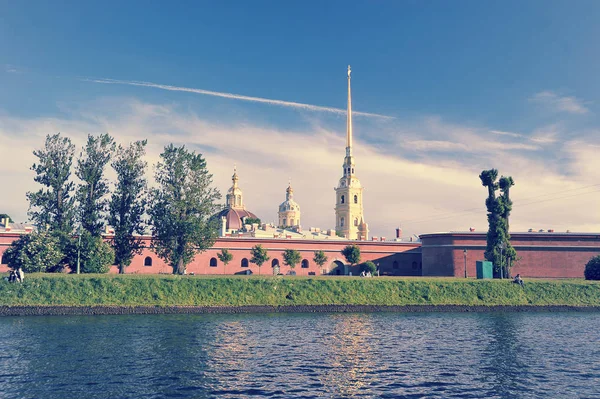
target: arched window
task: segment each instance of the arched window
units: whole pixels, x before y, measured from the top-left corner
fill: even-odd
[[[345,197],[343,194],[340,199],[340,203],[343,204],[345,203]]]
[[[283,221],[283,226],[287,226],[287,219],[284,218]]]
[[[357,204],[358,202],[358,196],[356,195],[354,195],[354,203]]]
[[[358,226],[358,218],[355,218],[354,221],[354,226]]]
[[[152,266],[152,258],[150,256],[146,256],[148,257],[145,257],[144,262],[144,266]]]
[[[248,260],[247,258],[243,258],[241,261],[241,267],[248,267]]]
[[[309,261],[307,259],[303,259],[301,263],[301,268],[309,268]]]
[[[237,206],[241,206],[241,196],[240,195],[236,196],[236,198],[235,205]]]
[[[354,173],[354,168],[352,168],[352,173]]]
[[[417,270],[418,269],[418,265],[417,262],[412,262],[412,268],[413,270]]]
[[[340,227],[344,227],[344,217],[341,217],[340,220]]]
[[[392,266],[394,270],[395,269],[399,269],[399,265],[397,261],[394,261]]]
[[[279,260],[277,259],[273,259],[272,262],[271,266],[273,267],[278,266],[279,266]]]
[[[217,267],[217,259],[213,257],[213,258],[210,259],[210,267]]]

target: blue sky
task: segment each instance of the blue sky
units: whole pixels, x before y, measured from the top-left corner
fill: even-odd
[[[357,158],[359,177],[365,187],[365,215],[374,234],[390,236],[398,223],[409,233],[485,227],[485,214],[460,212],[480,206],[485,193],[476,176],[482,168],[495,167],[516,178],[515,201],[549,200],[514,210],[515,228],[560,228],[589,231],[600,229],[595,190],[600,179],[595,167],[598,139],[599,70],[600,3],[596,1],[515,1],[275,2],[29,2],[0,1],[0,151],[4,154],[16,146],[22,151],[9,166],[0,166],[0,171],[15,186],[10,197],[0,198],[0,205],[19,219],[26,219],[25,191],[35,189],[28,166],[33,162],[31,151],[42,144],[44,134],[60,131],[82,142],[86,134],[107,131],[123,142],[147,136],[157,146],[150,149],[150,163],[166,142],[184,143],[206,154],[220,190],[227,189],[232,163],[238,163],[248,206],[265,220],[275,220],[276,205],[283,200],[286,181],[292,177],[306,223],[324,228],[333,226],[333,189],[341,172],[345,118],[339,114],[125,84],[99,84],[92,80],[140,81],[344,109],[345,105],[345,67],[352,64],[354,110],[393,117],[389,119],[365,116],[356,118],[355,133],[364,158]],[[314,172],[323,176],[315,185]]]

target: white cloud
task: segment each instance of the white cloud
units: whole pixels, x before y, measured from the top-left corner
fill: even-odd
[[[116,84],[145,87],[162,89],[162,90],[186,92],[245,101],[262,103],[279,106],[288,107],[312,111],[333,113],[338,114],[346,114],[346,110],[343,109],[295,102],[263,98],[222,92],[218,92],[192,88],[182,87],[138,81],[130,81],[110,79],[81,79],[85,81],[104,84]],[[361,112],[353,111],[353,115],[378,118],[387,119],[391,119],[394,117],[372,113]]]
[[[513,151],[514,146],[532,144],[495,142],[487,140],[489,129],[477,129],[445,123],[434,117],[423,122],[421,127],[406,127],[399,121],[398,131],[413,132],[406,142],[422,140],[422,158],[411,157],[415,149],[398,142],[384,145],[369,144],[364,138],[371,134],[367,127],[356,131],[355,144],[356,171],[364,187],[365,217],[374,235],[392,237],[394,228],[401,224],[406,234],[476,228],[479,232],[486,229],[485,203],[486,191],[481,185],[478,176],[482,169],[497,168],[502,175],[512,175],[517,184],[511,192],[515,203],[511,224],[512,229],[548,228],[592,231],[600,229],[597,201],[600,195],[577,188],[599,182],[600,161],[596,161],[598,149],[582,142],[565,143],[566,166],[547,161],[553,154],[532,158],[532,152]],[[164,145],[168,143],[183,144],[204,154],[215,183],[223,194],[228,190],[234,162],[237,166],[246,206],[265,221],[275,221],[278,204],[284,201],[288,178],[292,178],[296,199],[302,208],[302,223],[304,227],[332,228],[334,224],[334,187],[340,178],[345,146],[345,121],[339,120],[339,132],[320,126],[294,131],[232,122],[212,123],[192,112],[181,112],[177,107],[147,104],[131,100],[113,99],[103,105],[84,104],[82,110],[72,113],[71,119],[49,118],[21,119],[0,115],[0,171],[5,189],[0,197],[0,212],[6,212],[19,221],[25,219],[27,207],[25,192],[38,189],[29,168],[35,160],[32,151],[42,145],[46,134],[60,132],[72,138],[80,148],[89,132],[110,132],[120,143],[149,138],[148,161],[150,165],[155,163]],[[428,155],[426,149],[457,148],[461,153],[438,152]],[[551,193],[538,203],[530,198]],[[566,190],[575,195],[563,199]],[[432,140],[417,138],[433,136]]]
[[[530,140],[535,143],[542,144],[549,144],[556,143],[562,130],[559,125],[555,124],[554,125],[546,126],[534,130],[529,139]]]
[[[469,151],[469,147],[462,143],[457,143],[448,141],[434,140],[414,140],[403,143],[404,146],[418,151]]]
[[[529,99],[531,102],[539,104],[555,112],[564,112],[574,114],[585,114],[589,112],[589,110],[580,99],[573,96],[561,96],[551,91],[543,91],[536,94]]]
[[[517,138],[522,138],[523,136],[523,135],[518,133],[508,132],[496,130],[490,130],[490,133],[497,135],[512,137]]]

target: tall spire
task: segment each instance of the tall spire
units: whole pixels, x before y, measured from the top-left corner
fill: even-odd
[[[352,112],[351,89],[351,68],[349,64],[347,73],[348,75],[348,93],[347,116],[347,137],[346,156],[352,156]]]

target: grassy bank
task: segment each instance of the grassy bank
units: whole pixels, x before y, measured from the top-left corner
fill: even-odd
[[[28,274],[23,284],[0,281],[0,306],[92,306],[109,305],[132,306],[238,306],[261,305],[275,306],[288,305],[482,305],[486,306],[509,305],[533,305],[600,306],[600,284],[581,280],[527,280],[524,289],[508,281],[434,278],[405,278],[307,277],[215,276],[68,275],[60,274]]]

